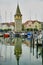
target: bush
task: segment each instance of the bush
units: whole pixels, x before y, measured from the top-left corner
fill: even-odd
[[[34,31],[38,31],[38,29],[36,28],[34,28]]]
[[[32,28],[28,28],[27,31],[33,31],[33,29]]]

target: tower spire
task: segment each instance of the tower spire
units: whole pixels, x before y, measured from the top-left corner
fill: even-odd
[[[17,7],[15,16],[16,15],[22,15],[20,11],[19,4],[17,2]]]

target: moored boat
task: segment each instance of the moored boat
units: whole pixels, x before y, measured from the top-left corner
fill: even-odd
[[[0,33],[0,37],[3,37],[3,34]]]
[[[3,37],[6,38],[10,37],[10,34],[9,33],[5,33],[4,32]]]

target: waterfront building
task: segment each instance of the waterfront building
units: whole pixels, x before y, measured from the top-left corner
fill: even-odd
[[[25,31],[27,29],[34,29],[41,30],[42,28],[42,26],[40,25],[42,25],[40,21],[36,20],[29,20],[27,21],[23,24],[24,26]]]
[[[15,23],[13,22],[9,22],[11,23],[0,23],[0,33],[2,29],[4,32],[4,30],[8,30],[9,32],[9,30],[14,31],[15,29]]]

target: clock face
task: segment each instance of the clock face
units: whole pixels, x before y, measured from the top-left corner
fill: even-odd
[[[15,19],[21,19],[21,16],[16,16]]]
[[[16,19],[18,19],[18,16],[16,16]]]

